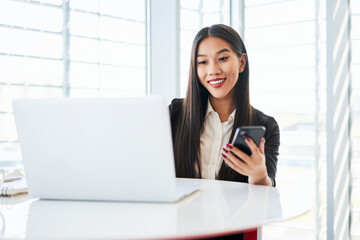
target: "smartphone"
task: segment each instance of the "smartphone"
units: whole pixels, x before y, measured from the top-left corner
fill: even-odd
[[[233,138],[232,145],[233,145],[249,155],[251,155],[251,151],[245,141],[245,136],[250,137],[255,143],[258,147],[260,144],[261,140],[265,133],[266,129],[264,126],[242,126],[244,127],[239,127],[237,128]]]

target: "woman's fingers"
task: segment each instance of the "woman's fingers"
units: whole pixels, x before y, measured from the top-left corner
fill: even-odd
[[[230,151],[227,151],[227,153],[222,155],[224,156],[222,157],[226,157],[228,159],[235,165],[242,168],[246,167],[246,163],[241,160],[237,157]]]
[[[233,169],[241,174],[251,177],[255,178],[259,175],[262,174],[265,167],[265,141],[266,140],[262,139],[258,148],[255,143],[251,138],[247,138],[246,141],[252,153],[250,156],[241,150],[231,144],[227,144],[226,148],[223,148],[223,156],[226,163]]]
[[[262,138],[260,144],[259,149],[261,153],[261,154],[265,154],[265,138]]]
[[[241,174],[246,175],[246,171],[242,168],[244,167],[238,166],[241,164],[236,164],[236,161],[235,162],[230,159],[230,158],[223,154],[223,158],[224,160],[228,165],[228,166]],[[239,161],[241,160],[236,160],[238,161]]]
[[[246,136],[245,139],[245,141],[250,149],[252,154],[257,153],[259,150],[257,146],[253,140],[249,137]]]
[[[236,156],[242,160],[246,162],[249,160],[250,156],[245,153],[236,147],[230,144],[227,144],[227,148],[232,154]]]

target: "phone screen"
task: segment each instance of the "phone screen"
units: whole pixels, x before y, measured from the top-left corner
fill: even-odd
[[[246,142],[245,141],[245,136],[250,137],[255,143],[258,147],[260,145],[261,139],[264,135],[266,130],[265,127],[261,126],[245,126],[237,128],[237,129],[234,136],[232,144],[244,152],[249,155],[251,155],[251,151]]]

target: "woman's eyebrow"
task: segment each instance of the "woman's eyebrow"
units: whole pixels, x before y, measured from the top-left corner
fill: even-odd
[[[230,50],[226,48],[222,49],[216,53],[219,54],[225,52],[230,52]]]
[[[220,50],[215,54],[219,54],[225,52],[230,52],[230,50],[226,48]],[[204,57],[208,55],[205,54],[198,54],[197,57]]]

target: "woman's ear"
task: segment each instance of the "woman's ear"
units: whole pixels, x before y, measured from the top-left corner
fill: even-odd
[[[247,59],[247,57],[246,53],[243,53],[239,59],[239,73],[243,72],[245,68]]]

